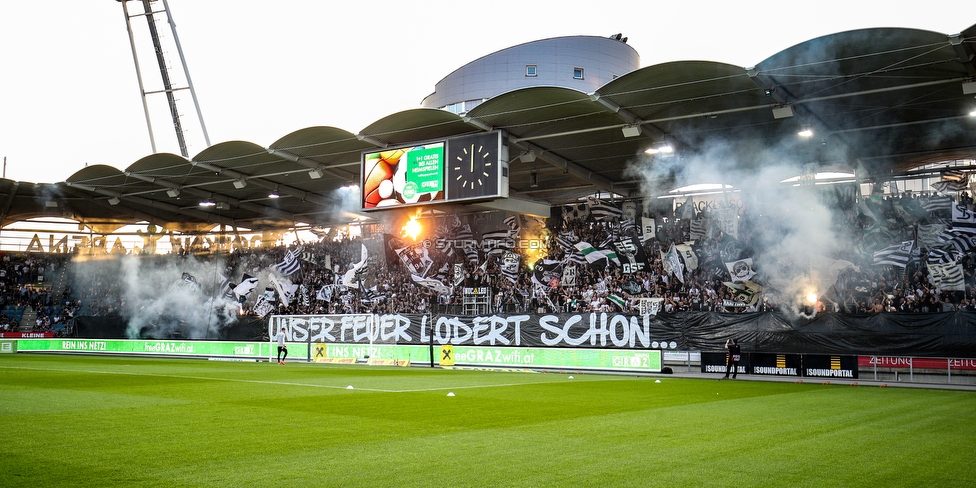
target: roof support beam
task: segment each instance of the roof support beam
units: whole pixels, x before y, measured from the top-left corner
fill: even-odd
[[[958,77],[956,78],[910,84],[870,90],[818,97],[813,97],[796,101],[793,105],[828,100],[848,98],[865,95],[890,92],[899,90],[953,83],[962,83],[968,79],[964,77]],[[655,123],[691,119],[716,115],[721,115],[751,111],[763,109],[771,109],[777,106],[777,104],[770,103],[765,104],[746,106],[729,109],[682,115],[667,117],[645,121],[645,123]]]
[[[754,67],[746,69],[746,71],[751,80],[758,86],[764,90],[765,94],[778,104],[783,105],[789,104],[790,100],[782,90],[776,90],[776,82],[768,75],[762,74]]]
[[[333,169],[306,157],[297,155],[285,150],[268,148],[268,153],[274,156],[280,157],[286,160],[300,164],[308,168],[312,171],[320,171],[331,175],[337,178],[345,180],[348,182],[354,182],[358,179],[358,175],[353,175],[347,172]]]
[[[479,120],[466,115],[460,118],[466,123],[484,131],[489,132],[493,130],[493,127],[490,126]]]
[[[359,134],[356,136],[358,140],[366,142],[374,145],[380,148],[385,148],[389,145],[370,136]]]
[[[538,158],[552,165],[562,169],[567,173],[589,182],[601,190],[619,194],[620,190],[614,188],[613,181],[551,152],[540,146],[526,142],[526,139],[519,139],[509,135],[509,143],[522,151],[533,151]],[[478,120],[465,115],[462,120],[469,124],[486,131],[490,131],[494,128]],[[599,128],[593,130],[603,130],[607,128]],[[550,136],[546,135],[538,138]]]
[[[182,207],[145,198],[132,195],[127,195],[78,183],[64,182],[70,187],[78,188],[86,191],[113,198],[123,199],[130,202],[147,207],[160,209],[174,214],[190,216],[203,221],[229,225],[236,225],[233,220],[219,215]],[[159,216],[152,216],[150,219],[148,214],[146,220],[152,222],[166,219]]]
[[[10,192],[6,199],[0,212],[0,227],[6,224],[6,217],[12,205],[18,189],[20,184],[18,181],[13,181],[11,187]]]
[[[522,141],[518,141],[511,137],[509,139],[511,144],[523,151],[533,151],[538,159],[540,159],[554,166],[562,169],[567,173],[584,180],[587,181],[599,189],[611,193],[621,194],[621,190],[615,188],[613,181],[551,152],[540,146]],[[628,194],[623,196],[632,196]]]
[[[644,129],[649,129],[656,141],[663,140],[665,136],[665,132],[652,124],[647,123],[639,118],[631,112],[612,101],[604,97],[597,93],[593,92],[588,95],[591,100],[603,106],[615,114],[628,125],[638,125]]]
[[[957,56],[957,58],[965,67],[969,75],[976,77],[976,66],[974,66],[974,51],[971,45],[966,45],[960,34],[957,34],[949,37],[949,40]]]
[[[331,206],[336,204],[335,200],[316,194],[306,192],[296,188],[281,184],[262,178],[255,177],[230,169],[221,167],[207,163],[190,160],[191,164],[220,174],[229,176],[235,180],[244,179],[259,186],[285,194],[300,198],[304,201],[309,201],[317,204]]]
[[[209,199],[217,197],[216,200],[222,201],[243,209],[253,211],[260,214],[264,214],[291,221],[297,220],[293,214],[282,211],[276,208],[239,200],[226,195],[209,192],[192,187],[183,187],[173,182],[160,178],[150,177],[136,173],[130,172],[124,172],[128,176],[143,181],[164,187],[174,189],[178,189],[187,194],[203,199]]]

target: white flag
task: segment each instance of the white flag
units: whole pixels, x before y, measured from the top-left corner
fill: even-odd
[[[725,263],[731,276],[732,282],[743,282],[751,279],[756,274],[753,268],[753,258],[746,258],[730,262]]]
[[[278,294],[280,302],[285,306],[289,306],[290,302],[293,301],[298,289],[298,285],[285,278],[278,279],[271,273],[270,280]]]
[[[357,263],[352,263],[352,267],[347,271],[343,277],[342,283],[345,287],[359,289],[359,281],[356,276],[359,271],[365,267],[368,259],[368,252],[366,247],[363,243],[361,250],[361,260]]]

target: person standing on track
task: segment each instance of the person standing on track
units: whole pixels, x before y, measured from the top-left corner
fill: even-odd
[[[736,378],[739,362],[741,358],[741,349],[735,338],[727,340],[725,347],[728,351],[727,366],[724,379],[729,379],[730,371],[732,374],[732,379]]]
[[[287,356],[287,348],[285,344],[285,338],[284,327],[281,327],[278,332],[276,336],[277,343],[278,361],[278,365],[285,365],[285,359]]]

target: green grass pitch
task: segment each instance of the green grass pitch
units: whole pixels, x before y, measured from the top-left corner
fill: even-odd
[[[483,486],[661,487],[823,486],[976,486],[976,392],[684,378],[542,373],[518,373],[349,365],[251,363],[176,359],[17,354],[0,356],[0,486],[218,486],[317,487],[321,486],[434,487]]]

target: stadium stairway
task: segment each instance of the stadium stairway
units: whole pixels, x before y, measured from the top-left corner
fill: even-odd
[[[33,330],[36,320],[36,312],[30,304],[25,307],[18,326],[18,331],[23,332],[29,332]]]
[[[56,269],[50,285],[49,292],[50,299],[59,310],[62,304],[62,296],[67,284],[67,273],[68,267],[65,265]],[[23,313],[18,324],[18,331],[23,332],[29,332],[33,330],[36,323],[37,313],[33,306],[28,305],[23,309]]]

